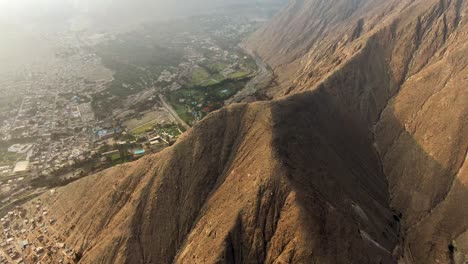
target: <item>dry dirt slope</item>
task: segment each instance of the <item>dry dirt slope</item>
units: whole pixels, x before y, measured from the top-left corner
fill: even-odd
[[[131,164],[115,168],[60,189],[55,201],[49,201],[53,217],[58,219],[58,225],[67,228],[74,226],[66,243],[74,245],[84,253],[83,263],[105,262],[152,263],[261,263],[265,262],[306,263],[316,260],[322,263],[351,262],[371,263],[375,260],[391,263],[391,251],[397,241],[398,222],[388,207],[387,187],[375,153],[362,133],[357,132],[346,135],[331,132],[358,129],[342,114],[309,104],[310,99],[320,105],[325,98],[300,98],[280,102],[235,105],[211,115],[189,133],[174,147],[162,153]],[[302,123],[291,122],[299,112],[308,120]],[[339,121],[338,125],[329,123],[330,118]],[[353,153],[359,149],[359,156]]]
[[[276,99],[269,102],[234,105],[212,114],[189,132],[173,147],[161,153],[128,165],[120,166],[72,184],[59,190],[59,195],[50,201],[50,210],[72,245],[83,254],[82,263],[396,263],[398,259],[404,263],[463,263],[463,252],[468,252],[468,223],[466,151],[468,147],[467,107],[468,97],[466,1],[430,0],[419,1],[297,0],[251,38],[247,44],[273,66],[279,86],[264,92]],[[448,248],[450,243],[457,245],[453,253]]]

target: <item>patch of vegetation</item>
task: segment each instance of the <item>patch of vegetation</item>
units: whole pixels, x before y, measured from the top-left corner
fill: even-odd
[[[172,137],[176,137],[180,135],[181,134],[179,129],[177,125],[175,124],[170,124],[166,125],[158,125],[155,130],[155,134],[156,133],[160,135],[164,135],[166,133],[172,136]]]
[[[104,91],[93,95],[92,102],[92,106],[96,113],[98,119],[106,118],[115,108],[121,106],[122,99],[149,87],[153,80],[158,78],[161,72],[168,67],[174,66],[178,65],[181,61],[183,54],[181,49],[176,47],[172,48],[165,47],[164,45],[157,45],[158,41],[152,38],[148,38],[145,32],[132,32],[120,36],[116,39],[101,45],[96,48],[96,52],[102,60],[103,64],[114,72],[113,80]]]
[[[228,62],[219,61],[215,62],[205,63],[201,67],[194,69],[192,73],[191,83],[187,85],[194,88],[198,86],[203,87],[207,87],[222,83],[228,79],[234,80],[239,79],[245,78],[251,75],[253,71],[249,71],[244,68],[242,68],[237,65],[234,69],[235,71],[226,77],[224,77],[221,73],[231,65]]]
[[[227,68],[230,64],[229,62],[221,61],[216,61],[218,62],[210,63],[203,65],[206,68],[212,73],[217,73],[221,72]]]
[[[244,79],[232,80],[227,80],[208,86],[203,86],[185,87],[167,95],[169,101],[179,115],[185,122],[189,123],[197,119],[201,119],[209,113],[224,106],[224,101],[232,96],[245,86],[249,78],[242,78]]]
[[[103,58],[118,58],[121,63],[132,65],[136,65],[151,69],[157,68],[161,66],[165,67],[178,65],[180,62],[183,55],[182,51],[178,47],[171,48],[156,36],[150,32],[143,31],[139,32],[134,32],[119,35],[116,40],[103,44],[98,47],[98,55]]]
[[[210,73],[204,68],[200,67],[201,68],[195,68],[192,72],[191,80],[194,85],[202,85],[207,79],[211,77]]]
[[[181,119],[182,119],[187,123],[192,123],[190,122],[194,121],[194,117],[190,111],[189,112],[190,108],[188,106],[182,103],[178,103],[175,101],[171,101],[170,99],[171,104]],[[176,95],[175,97],[172,98],[176,98]]]
[[[207,80],[200,85],[205,87],[207,86],[211,86],[219,83],[222,82],[213,78],[211,78]]]
[[[235,72],[229,75],[228,78],[233,79],[238,79],[246,77],[252,73],[245,71],[237,71],[239,72]]]
[[[126,135],[122,135],[121,140],[123,140],[129,142],[136,141],[137,139],[134,135],[130,134],[124,134]]]
[[[258,69],[258,67],[255,60],[252,57],[245,54],[240,55],[245,57],[247,57],[246,58],[242,60],[242,63],[245,67],[253,72],[257,71]]]
[[[120,159],[121,157],[120,153],[115,153],[111,155],[110,158],[112,162],[113,162]]]
[[[140,135],[150,131],[151,130],[157,125],[157,121],[152,121],[150,122],[145,124],[137,127],[131,130],[130,133],[133,135]]]
[[[112,95],[119,97],[124,97],[130,95],[139,91],[144,87],[144,82],[149,82],[148,73],[142,68],[129,64],[120,61],[112,57],[103,57],[103,61],[104,65],[114,71],[114,79],[105,91],[110,93]]]

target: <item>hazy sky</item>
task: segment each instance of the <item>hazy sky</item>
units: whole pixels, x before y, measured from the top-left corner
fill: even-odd
[[[131,17],[136,18],[140,17],[167,18],[167,17],[184,15],[192,12],[196,13],[205,10],[209,10],[231,3],[245,3],[266,2],[272,0],[0,0],[0,18],[16,21],[33,19],[54,20],[66,19],[78,14],[84,14],[100,18],[108,16],[112,16],[117,19],[119,15],[125,18]]]
[[[12,63],[18,63],[35,57],[39,58],[43,54],[50,54],[50,44],[40,40],[39,35],[43,33],[52,33],[70,29],[75,30],[86,30],[90,33],[124,31],[131,29],[140,24],[149,20],[167,19],[202,13],[222,10],[231,4],[277,2],[282,0],[0,0],[0,72],[3,68],[10,69]]]
[[[150,19],[164,19],[184,15],[191,11],[206,9],[211,6],[231,0],[0,0],[0,64],[8,68],[11,62],[19,62],[23,60],[18,57],[27,58],[42,52],[42,47],[48,45],[38,40],[41,33],[51,33],[69,29],[78,30],[86,29],[93,31],[117,31],[130,29],[134,26]]]

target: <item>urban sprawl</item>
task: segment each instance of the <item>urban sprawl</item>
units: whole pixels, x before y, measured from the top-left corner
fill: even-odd
[[[25,67],[0,79],[2,91],[0,113],[0,196],[1,202],[0,263],[48,263],[54,261],[61,263],[72,263],[78,257],[55,233],[53,226],[55,220],[48,216],[47,208],[40,201],[26,208],[24,202],[48,191],[53,198],[56,188],[79,178],[112,166],[134,160],[148,153],[155,153],[175,142],[178,136],[209,113],[222,107],[245,87],[257,73],[256,60],[238,46],[242,38],[258,25],[255,20],[208,16],[195,18],[198,26],[192,30],[172,31],[167,36],[162,50],[152,50],[153,54],[162,53],[155,57],[134,55],[134,50],[141,50],[142,45],[151,46],[160,40],[163,30],[153,32],[144,28],[125,34],[87,34],[80,32],[65,32],[54,35],[43,34],[41,38],[59,40],[54,57],[43,69]],[[29,239],[31,232],[39,239]]]

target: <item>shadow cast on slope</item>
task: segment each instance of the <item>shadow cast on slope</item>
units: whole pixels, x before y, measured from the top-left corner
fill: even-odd
[[[374,263],[378,260],[387,263],[395,262],[402,252],[398,244],[406,244],[406,255],[412,255],[416,263],[427,263],[442,255],[448,260],[450,253],[448,246],[455,237],[468,228],[468,216],[462,212],[457,212],[456,203],[467,197],[467,191],[455,177],[455,173],[443,167],[429,156],[393,115],[386,124],[390,131],[381,131],[382,135],[396,133],[405,138],[389,158],[383,160],[393,159],[397,166],[384,169],[378,153],[375,149],[373,135],[369,128],[373,127],[361,119],[359,113],[351,111],[342,111],[343,107],[324,89],[294,95],[274,103],[272,110],[274,121],[274,142],[278,157],[282,161],[289,171],[288,179],[296,192],[303,212],[303,221],[307,224],[311,219],[316,218],[321,221],[319,226],[311,226],[311,230],[320,229],[321,238],[310,237],[324,242],[311,253],[319,259],[334,259],[340,263],[345,263],[351,259],[360,263]],[[406,191],[395,193],[407,200],[415,199],[415,192],[422,196],[418,202],[429,203],[424,215],[420,215],[423,232],[419,230],[411,231],[405,243],[401,241],[409,230],[400,230],[400,215],[406,223],[406,212],[393,212],[386,175],[390,169],[403,179],[389,178],[392,184],[408,184]],[[435,221],[444,216],[442,208],[439,215],[428,216],[429,210],[444,202],[450,188],[459,188],[459,195],[445,207],[454,215],[461,216],[456,220]],[[355,208],[360,208],[366,216],[359,215]],[[417,242],[419,251],[410,250]],[[460,205],[462,211],[468,211],[467,206]],[[407,159],[400,165],[397,159]],[[439,251],[434,250],[433,244],[437,244]],[[446,230],[454,230],[451,234]],[[404,208],[403,204],[397,208]]]
[[[349,113],[342,113],[325,92],[318,90],[291,96],[283,100],[275,102],[272,108],[272,115],[274,119],[274,144],[277,151],[278,159],[282,161],[288,172],[287,178],[296,193],[303,212],[303,224],[307,226],[314,222],[318,222],[318,226],[309,226],[310,230],[319,230],[320,237],[310,236],[310,240],[317,240],[318,244],[311,252],[311,259],[322,260],[334,260],[338,263],[373,263],[377,260],[387,263],[392,263],[392,250],[398,242],[398,224],[390,207],[386,180],[377,154],[372,146],[372,138],[366,126]],[[362,236],[370,236],[379,246],[363,243]]]

